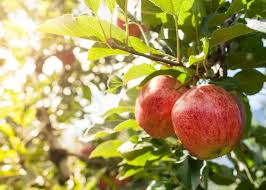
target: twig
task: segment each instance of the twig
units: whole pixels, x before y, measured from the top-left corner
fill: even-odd
[[[127,11],[128,5],[128,0],[125,0],[125,16],[126,30],[126,35],[125,44],[128,49],[128,44],[129,34],[129,30],[128,15],[128,9]]]
[[[132,54],[141,56],[149,59],[154,61],[158,61],[158,62],[166,64],[172,66],[178,66],[178,64],[174,61],[168,60],[161,57],[155,56],[157,55],[150,54],[150,55],[135,51],[134,49],[128,48],[123,47],[117,44],[111,39],[111,41],[109,38],[108,43],[109,44],[111,48],[115,49],[119,49],[129,53]]]
[[[174,16],[175,23],[176,35],[176,41],[177,55],[177,62],[180,63],[181,63],[181,56],[180,45],[180,41],[178,31],[179,30],[178,25],[178,17],[176,16]]]

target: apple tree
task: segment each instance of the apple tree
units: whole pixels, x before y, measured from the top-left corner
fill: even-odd
[[[252,107],[249,97],[261,93],[265,87],[266,51],[266,0],[260,0],[124,0],[85,0],[80,3],[70,1],[48,1],[34,11],[26,6],[22,6],[30,16],[39,18],[38,33],[42,46],[38,48],[30,47],[23,52],[13,47],[9,43],[9,48],[20,62],[25,62],[26,57],[33,57],[36,68],[32,74],[25,79],[20,91],[4,88],[2,100],[10,102],[0,110],[1,122],[0,131],[4,137],[0,144],[9,143],[2,146],[0,160],[3,166],[0,172],[0,182],[4,184],[0,189],[19,189],[23,188],[42,189],[137,189],[141,190],[204,189],[266,189],[266,183],[266,129],[265,123],[255,121],[252,116]],[[238,108],[238,113],[229,115],[227,119],[234,119],[239,116],[242,126],[241,140],[230,152],[217,159],[198,159],[186,149],[183,142],[173,133],[164,138],[157,138],[144,131],[135,112],[136,99],[149,82],[160,76],[170,77],[178,83],[180,88],[192,89],[205,84],[214,85],[229,96],[236,97],[242,104]],[[84,147],[79,153],[60,145],[59,141],[62,136],[62,125],[79,125],[78,120],[86,120],[90,123],[84,133],[79,135]],[[63,64],[63,71],[49,74],[49,68],[57,71],[56,64],[47,64],[48,57],[53,62],[60,60]],[[111,109],[97,115],[95,105],[100,103],[113,105]],[[149,111],[156,113],[164,108],[156,101],[157,108]],[[207,123],[208,115],[200,118],[199,123]],[[212,102],[202,96],[201,104]],[[165,90],[166,86],[161,86],[166,94],[171,92]],[[159,124],[154,116],[154,125]],[[228,135],[228,141],[235,137]],[[208,113],[217,111],[211,108]],[[80,4],[79,10],[74,8]],[[240,109],[244,116],[240,117]],[[191,141],[199,140],[191,137]],[[51,7],[58,11],[51,11]]]

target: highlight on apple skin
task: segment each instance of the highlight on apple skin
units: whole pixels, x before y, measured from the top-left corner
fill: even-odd
[[[176,135],[182,143],[183,147],[189,151],[191,155],[203,160],[213,159],[226,154],[232,150],[240,141],[243,129],[241,118],[241,114],[238,105],[232,95],[230,94],[222,88],[211,84],[207,84],[194,87],[183,95],[174,105],[172,111],[172,121]]]
[[[142,88],[136,101],[135,110],[135,116],[137,121],[141,128],[143,128],[151,137],[156,138],[165,138],[170,136],[174,134],[173,126],[171,119],[171,111],[173,106],[178,98],[180,98],[182,94],[188,90],[186,87],[179,88],[181,84],[174,78],[170,76],[157,76],[152,79]]]

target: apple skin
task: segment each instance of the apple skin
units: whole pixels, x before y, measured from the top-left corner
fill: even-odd
[[[180,98],[182,94],[188,90],[185,86],[178,89],[180,87],[180,83],[174,78],[170,76],[165,76],[161,75],[153,78],[142,88],[137,98],[135,108],[135,116],[137,121],[141,128],[143,128],[151,137],[155,138],[159,138],[159,139],[168,137],[174,134],[173,126],[171,119],[171,111],[173,106],[178,98]]]
[[[84,146],[80,149],[80,153],[85,156],[89,156],[94,149],[95,147],[92,145],[89,144]]]
[[[68,49],[66,50],[60,51],[56,53],[56,56],[62,61],[64,65],[70,65],[70,66],[74,64],[76,60],[75,55],[73,53],[73,49]]]
[[[194,87],[183,95],[175,104],[172,110],[172,121],[176,135],[182,143],[183,147],[189,151],[191,155],[196,157],[201,160],[213,159],[228,153],[240,142],[243,129],[240,110],[234,98],[226,91],[222,88],[211,84],[207,84]]]
[[[137,38],[141,37],[142,34],[140,29],[138,25],[133,23],[129,23],[128,28],[129,26],[129,36],[130,36],[139,37]],[[127,30],[126,29],[125,21],[121,20],[123,19],[117,18],[116,25],[123,30]],[[142,25],[143,31],[146,32],[148,31],[148,27],[144,25]]]
[[[126,185],[129,183],[129,179],[128,178],[121,180],[120,180],[117,178],[113,176],[109,176],[108,178],[113,182],[113,187],[114,185],[115,189],[120,189],[118,188]],[[98,186],[99,186],[100,190],[106,190],[111,188],[107,188],[111,186],[112,185],[108,184],[108,182],[102,178],[100,178]]]

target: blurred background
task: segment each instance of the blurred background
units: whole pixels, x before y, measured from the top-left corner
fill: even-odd
[[[0,190],[10,189],[73,189],[81,187],[88,189],[97,189],[94,184],[99,183],[99,177],[103,171],[98,166],[99,159],[93,165],[97,169],[88,169],[93,164],[86,165],[91,162],[87,158],[94,145],[86,143],[87,139],[84,131],[94,124],[102,122],[101,115],[107,110],[118,105],[120,101],[126,92],[122,91],[117,95],[106,93],[109,74],[118,74],[130,66],[127,62],[137,63],[149,61],[144,59],[131,56],[119,56],[92,61],[88,61],[87,56],[88,49],[93,45],[92,41],[81,39],[73,39],[59,36],[43,34],[36,31],[36,27],[48,19],[68,13],[76,15],[83,14],[90,14],[82,0],[0,0],[0,115]],[[253,123],[265,126],[266,122],[266,84],[260,93],[249,97],[253,118]],[[107,8],[101,6],[99,14],[104,19],[111,19]],[[66,183],[65,188],[61,187],[59,183]],[[68,157],[67,166],[63,161]],[[230,71],[229,75],[234,75],[235,71]],[[130,1],[133,7],[135,1]],[[100,160],[100,164],[107,162]]]

